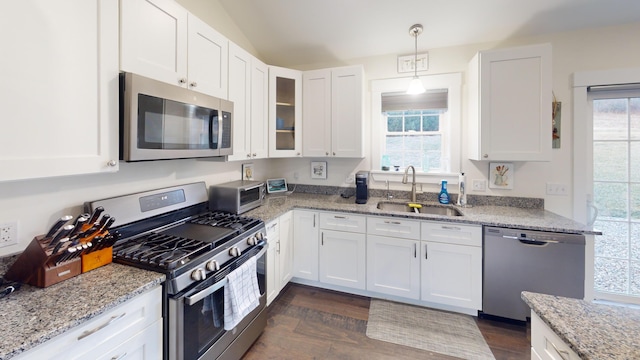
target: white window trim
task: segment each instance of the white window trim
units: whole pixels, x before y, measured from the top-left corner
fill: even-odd
[[[423,76],[419,76],[426,90],[447,89],[448,97],[448,117],[450,121],[450,140],[447,151],[450,157],[450,168],[448,173],[426,173],[420,172],[416,173],[416,182],[438,184],[442,179],[447,180],[449,184],[457,184],[461,166],[461,143],[462,135],[461,130],[462,76],[461,72]],[[405,78],[372,80],[371,119],[372,139],[371,160],[371,174],[374,181],[381,181],[400,182],[404,172],[386,171],[380,170],[382,155],[379,144],[382,134],[382,93],[401,92],[407,89],[412,78]]]

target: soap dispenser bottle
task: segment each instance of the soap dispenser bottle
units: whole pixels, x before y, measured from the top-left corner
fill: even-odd
[[[450,196],[448,192],[447,191],[447,182],[446,180],[442,180],[441,186],[441,190],[439,194],[439,202],[442,204],[449,204],[450,200]]]

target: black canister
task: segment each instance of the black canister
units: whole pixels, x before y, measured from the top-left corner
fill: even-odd
[[[369,172],[364,171],[360,171],[355,174],[356,192],[356,204],[366,204],[369,197],[368,184],[369,176]]]

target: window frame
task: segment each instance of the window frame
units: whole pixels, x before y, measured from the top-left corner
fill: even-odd
[[[446,73],[419,77],[427,90],[433,90],[446,89],[448,109],[445,114],[449,122],[449,142],[445,145],[449,158],[449,171],[434,173],[428,173],[420,171],[416,172],[416,181],[420,183],[438,184],[442,179],[446,180],[451,184],[457,184],[461,167],[462,117],[462,73]],[[376,181],[401,182],[403,171],[381,171],[381,160],[383,144],[381,144],[385,131],[383,127],[382,98],[382,93],[394,93],[406,91],[412,78],[387,79],[373,80],[371,94],[371,135],[371,176]]]

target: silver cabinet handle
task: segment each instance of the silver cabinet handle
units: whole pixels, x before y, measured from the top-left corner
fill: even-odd
[[[342,216],[334,215],[334,218],[339,219],[347,219],[347,218],[346,216]]]
[[[429,259],[428,258],[427,244],[425,244],[425,260]]]
[[[488,158],[488,154],[483,154],[483,158]]]
[[[321,246],[324,246],[324,232],[322,232],[321,235]]]
[[[197,82],[194,81],[190,83],[190,86],[193,87],[197,87]]]
[[[396,221],[384,221],[384,223],[389,224],[397,225],[401,225],[403,223]]]
[[[461,228],[456,226],[444,226],[444,225],[440,227],[443,229],[448,230],[461,231]]]
[[[554,349],[560,356],[563,360],[569,360],[569,352],[565,350],[562,350],[562,351],[557,348],[553,342],[549,341]]]
[[[179,84],[185,84],[187,82],[186,78],[181,78],[178,80]]]
[[[120,315],[116,316],[112,316],[108,321],[97,327],[91,330],[87,330],[77,337],[78,341],[83,339],[95,333],[108,326],[114,322],[122,318],[126,315],[126,312]]]
[[[417,258],[417,243],[414,243],[414,258]]]
[[[257,156],[257,153],[253,153],[252,156],[255,157]]]
[[[121,355],[118,356],[114,356],[110,359],[113,360],[120,360],[125,358],[127,354],[126,352]]]
[[[117,165],[117,161],[115,160],[112,160],[108,161],[107,165],[111,167],[115,167]]]
[[[315,229],[316,225],[316,216],[314,213],[313,218],[313,226]]]

